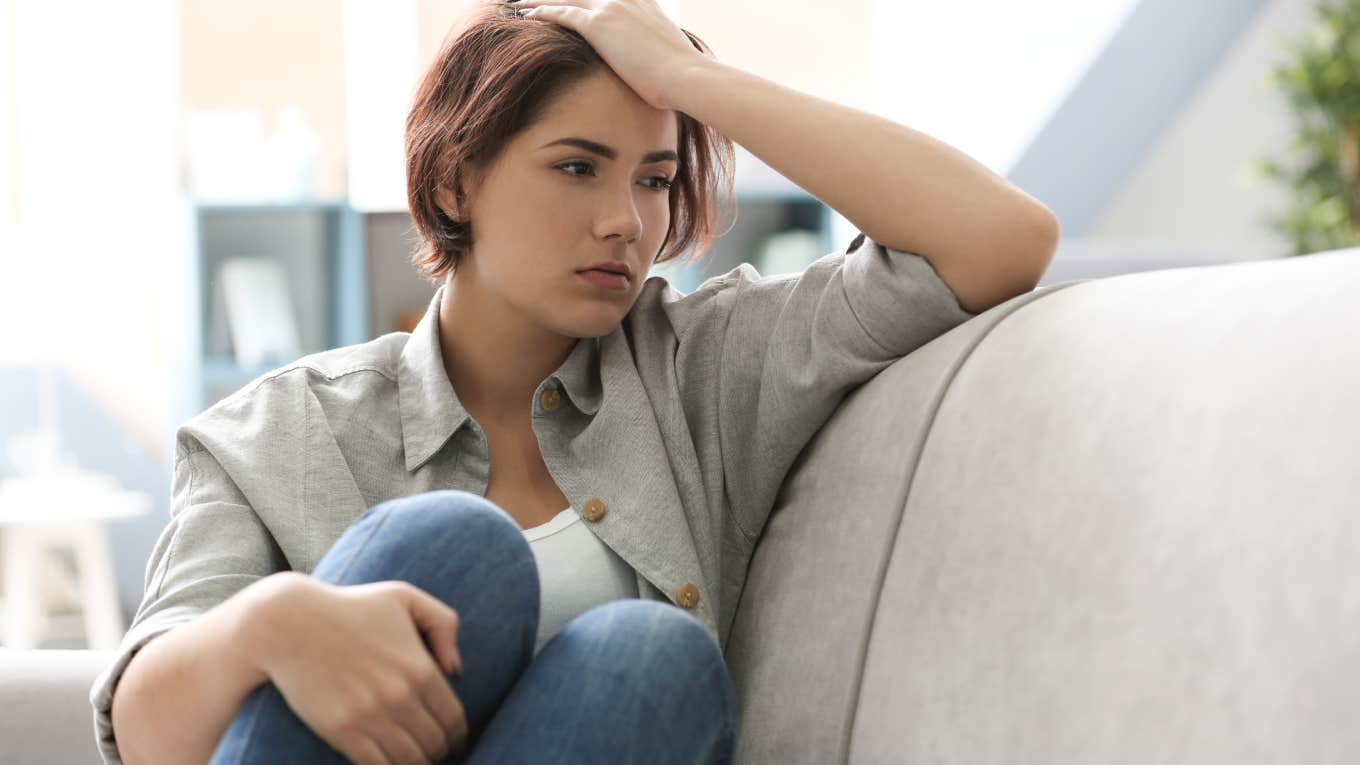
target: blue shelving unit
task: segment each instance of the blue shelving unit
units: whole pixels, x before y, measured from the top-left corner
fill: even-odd
[[[221,316],[213,312],[217,268],[225,258],[240,256],[276,258],[284,263],[301,337],[303,354],[366,341],[368,293],[364,255],[364,217],[342,200],[292,203],[243,205],[195,204],[192,217],[193,264],[191,285],[197,306],[192,368],[185,372],[198,394],[185,404],[191,410],[181,413],[180,421],[199,412],[264,373],[293,360],[287,359],[255,366],[243,366],[235,361]]]
[[[355,210],[344,200],[276,204],[235,205],[205,204],[193,206],[192,223],[193,260],[191,294],[195,295],[197,327],[183,382],[198,394],[187,397],[177,422],[182,422],[265,373],[294,360],[290,358],[255,366],[241,366],[234,358],[213,305],[216,269],[224,259],[237,256],[276,257],[285,264],[302,342],[302,354],[364,342],[388,330],[385,317],[370,317],[370,310],[379,305],[389,309],[395,304],[423,310],[408,293],[396,295],[382,284],[392,278],[384,271],[377,283],[370,280],[370,260],[386,264],[409,247],[409,231],[399,224],[404,213],[366,213]],[[678,290],[689,293],[705,278],[724,272],[751,258],[765,235],[797,228],[820,233],[823,254],[844,245],[832,241],[830,208],[804,192],[738,192],[736,222],[715,244],[702,263],[661,271]],[[370,224],[374,216],[384,217],[383,225]],[[375,260],[373,249],[383,252]]]
[[[751,260],[759,239],[776,232],[797,229],[816,232],[820,237],[819,253],[824,254],[836,250],[839,244],[832,240],[832,210],[812,196],[803,192],[747,190],[737,193],[737,217],[731,231],[713,243],[712,252],[699,264],[662,270],[668,281],[681,292],[690,293],[706,278],[726,272],[741,262]],[[724,223],[728,222],[724,211]]]

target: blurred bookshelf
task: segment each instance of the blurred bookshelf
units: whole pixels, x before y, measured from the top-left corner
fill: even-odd
[[[365,341],[368,331],[363,239],[364,216],[351,209],[343,200],[270,204],[196,204],[192,218],[197,331],[193,333],[195,347],[190,374],[197,381],[198,399],[189,403],[195,415],[261,375],[306,354]],[[271,358],[256,364],[239,363],[229,333],[214,299],[224,261],[239,257],[262,258],[280,263],[287,278],[287,291],[300,344],[293,358]]]
[[[411,218],[406,211],[359,211],[343,200],[269,204],[195,204],[193,209],[194,279],[197,327],[193,335],[195,344],[185,376],[198,395],[188,399],[180,421],[199,413],[264,374],[311,353],[364,342],[389,332],[409,330],[427,307],[435,287],[419,277],[409,260],[417,241]],[[772,235],[799,231],[810,254],[794,267],[806,267],[814,258],[805,241],[816,241],[816,257],[845,247],[833,241],[831,209],[804,191],[758,190],[737,193],[736,221],[724,206],[719,224],[726,225],[701,262],[686,265],[668,264],[653,268],[647,276],[661,276],[681,293],[689,293],[705,279],[726,272],[745,261],[758,265],[760,247]],[[278,261],[287,277],[287,291],[299,343],[298,354],[290,358],[271,358],[256,364],[240,364],[216,296],[223,262],[240,256]]]

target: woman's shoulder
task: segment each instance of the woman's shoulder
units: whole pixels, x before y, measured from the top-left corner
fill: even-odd
[[[705,279],[689,293],[682,293],[662,276],[649,276],[626,318],[631,338],[662,333],[673,338],[678,343],[709,347],[724,336],[737,306],[753,297],[777,304],[797,280],[797,275],[762,276],[753,264],[739,263],[729,270]]]
[[[337,402],[372,402],[385,389],[395,390],[399,361],[408,333],[392,332],[366,342],[309,354],[260,375],[183,423],[181,430],[200,434],[226,427],[239,438],[249,428],[276,431],[297,427],[315,406],[330,409]]]
[[[399,361],[408,333],[392,332],[366,342],[312,353],[262,374],[234,393],[228,398],[250,398],[260,393],[262,388],[274,383],[272,387],[304,385],[314,387],[357,381],[349,378],[369,376],[362,373],[370,373],[395,383]]]
[[[664,276],[654,275],[646,279],[626,319],[627,323],[640,330],[645,328],[658,329],[657,325],[665,325],[678,337],[683,338],[696,333],[702,334],[721,325],[725,317],[730,311],[739,286],[761,278],[754,267],[747,263],[742,263],[728,271],[705,279],[689,293],[680,292]]]

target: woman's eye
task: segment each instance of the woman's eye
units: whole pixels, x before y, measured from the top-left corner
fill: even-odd
[[[568,175],[578,177],[584,177],[594,174],[591,163],[579,161],[560,163],[556,167],[563,170]],[[659,182],[655,185],[649,186],[652,190],[661,191],[668,190],[673,185],[673,181],[663,176],[654,176],[645,180]],[[567,171],[567,168],[578,167],[585,168],[587,172],[579,173]]]
[[[592,166],[588,163],[584,162],[566,162],[557,166],[558,168],[563,169],[570,167],[582,167],[593,170]],[[590,173],[583,173],[581,174],[568,172],[567,175],[585,175]]]

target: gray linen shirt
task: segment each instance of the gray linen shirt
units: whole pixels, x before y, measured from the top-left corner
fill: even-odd
[[[545,465],[578,514],[593,499],[606,512],[586,526],[635,569],[640,597],[686,606],[724,649],[751,555],[789,466],[847,393],[901,357],[972,317],[923,256],[887,248],[860,233],[845,252],[824,255],[801,273],[764,277],[744,263],[682,295],[660,276],[649,277],[622,323],[607,335],[583,339],[527,402]],[[98,746],[106,763],[122,765],[110,719],[113,692],[130,658],[149,640],[202,614],[261,577],[287,569],[310,572],[349,524],[379,502],[431,490],[458,489],[485,495],[490,467],[487,437],[456,397],[441,358],[438,317],[442,285],[413,333],[392,332],[367,342],[308,355],[256,379],[177,428],[169,521],[146,564],[144,597],[113,661],[90,688]],[[543,392],[556,388],[560,403],[545,410]]]

